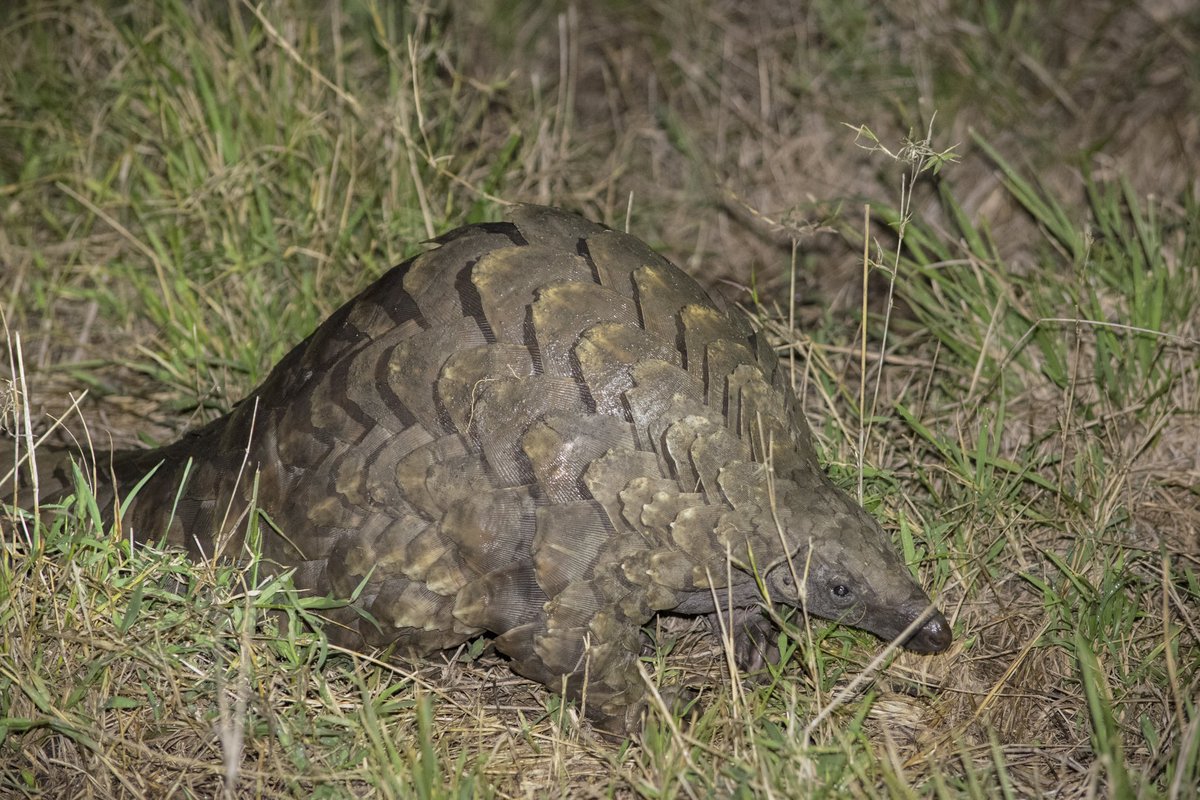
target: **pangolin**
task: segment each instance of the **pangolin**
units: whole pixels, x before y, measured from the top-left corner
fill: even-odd
[[[263,515],[261,551],[266,562],[292,570],[299,590],[355,601],[328,613],[328,639],[349,648],[389,647],[405,658],[421,657],[487,634],[518,673],[585,702],[588,715],[604,729],[620,733],[637,730],[647,690],[637,667],[647,623],[658,613],[729,614],[742,666],[760,666],[773,638],[762,602],[789,605],[893,639],[916,626],[903,645],[917,652],[939,652],[951,643],[950,625],[929,601],[874,519],[826,477],[818,464],[807,425],[775,354],[744,313],[712,298],[694,280],[634,237],[548,207],[518,206],[504,222],[468,225],[433,240],[436,247],[391,270],[336,312],[277,364],[266,380],[228,414],[159,449],[114,453],[98,495],[108,508],[153,470],[124,513],[121,528],[146,541],[166,537],[198,560],[239,556],[250,510]]]

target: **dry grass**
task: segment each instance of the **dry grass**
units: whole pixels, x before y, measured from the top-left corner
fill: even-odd
[[[1200,201],[1196,75],[1200,20],[1187,2],[682,3],[490,6],[469,4],[296,3],[273,5],[8,4],[0,19],[0,304],[10,356],[0,373],[0,450],[51,431],[47,444],[160,441],[229,407],[297,340],[352,293],[437,231],[496,215],[502,201],[535,201],[571,207],[650,241],[706,282],[754,309],[777,334],[834,474],[860,489],[955,622],[956,645],[941,657],[896,656],[847,703],[833,702],[879,651],[871,637],[814,623],[781,640],[785,662],[756,685],[730,675],[719,642],[696,627],[665,621],[658,652],[644,664],[656,686],[699,685],[702,701],[682,720],[663,709],[637,743],[613,744],[479,646],[436,663],[401,665],[330,649],[305,623],[320,603],[239,568],[193,568],[176,555],[136,549],[97,526],[84,482],[67,512],[0,518],[0,794],[31,797],[472,796],[1191,796],[1200,777],[1200,394]],[[933,150],[954,146],[960,161],[934,176],[864,147],[848,126],[866,125],[893,151],[908,132],[933,130]]]

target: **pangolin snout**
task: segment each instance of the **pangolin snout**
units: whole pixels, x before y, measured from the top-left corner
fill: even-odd
[[[921,653],[938,653],[947,649],[953,641],[953,637],[950,624],[941,612],[934,609],[929,612],[928,617],[922,627],[915,632],[903,645],[908,650]]]

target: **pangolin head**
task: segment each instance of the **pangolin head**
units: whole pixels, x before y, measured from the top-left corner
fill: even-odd
[[[801,608],[807,613],[863,629],[889,641],[898,639],[919,620],[918,626],[900,642],[908,650],[924,653],[938,653],[948,648],[952,641],[951,625],[918,584],[878,523],[844,492],[822,477],[815,486],[810,486],[803,492],[779,497],[783,513],[777,514],[784,541],[790,549],[789,557],[778,559],[765,570],[764,582],[771,601]]]

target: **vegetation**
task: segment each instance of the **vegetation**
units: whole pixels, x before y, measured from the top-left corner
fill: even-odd
[[[0,480],[24,508],[0,512],[0,795],[20,797],[621,797],[1194,796],[1200,776],[1200,212],[1196,166],[1200,18],[1165,4],[1026,0],[897,5],[859,2],[463,3],[96,3],[8,3],[0,13],[0,298],[7,348],[0,374]],[[197,565],[104,528],[83,477],[63,507],[31,507],[37,479],[15,465],[26,451],[160,442],[231,407],[298,339],[374,277],[459,223],[497,218],[513,200],[558,204],[635,233],[752,311],[777,335],[831,471],[881,519],[955,625],[956,643],[944,656],[888,655],[869,634],[793,617],[781,637],[782,664],[743,681],[706,628],[663,620],[645,673],[656,686],[696,685],[700,699],[678,715],[660,707],[638,740],[616,744],[594,733],[573,709],[512,674],[484,644],[416,666],[330,648],[310,622],[323,603],[247,566]]]

